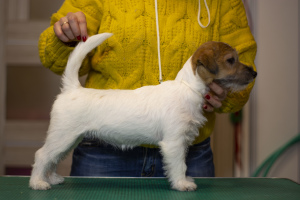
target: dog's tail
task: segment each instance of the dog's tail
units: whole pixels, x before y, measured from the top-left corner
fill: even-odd
[[[81,85],[79,81],[79,77],[78,73],[82,63],[87,54],[96,47],[98,46],[108,38],[112,36],[114,34],[108,33],[103,33],[101,34],[95,35],[90,37],[85,41],[87,42],[79,42],[75,49],[74,50],[70,55],[67,64],[62,80],[62,91],[65,91],[71,89],[75,89],[79,87],[81,87]]]

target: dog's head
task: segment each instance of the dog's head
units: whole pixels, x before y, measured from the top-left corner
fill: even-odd
[[[232,47],[225,43],[219,42],[206,42],[198,48],[192,57],[192,67],[194,74],[198,73],[201,78],[207,85],[214,81],[215,82],[225,89],[228,89],[234,91],[238,91],[246,88],[247,85],[254,80],[257,74],[252,67],[243,64],[239,62],[238,53]]]

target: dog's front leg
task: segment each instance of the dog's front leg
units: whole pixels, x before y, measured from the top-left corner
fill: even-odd
[[[181,139],[183,140],[169,141],[163,141],[159,142],[159,144],[163,158],[164,167],[165,173],[171,184],[172,188],[181,191],[194,191],[197,187],[198,186],[194,183],[192,178],[188,177],[186,177],[186,171],[187,167],[185,161],[188,146],[186,142],[185,143],[184,138]]]

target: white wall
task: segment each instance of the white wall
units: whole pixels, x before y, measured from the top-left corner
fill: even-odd
[[[264,161],[267,157],[281,146],[299,133],[299,104],[300,100],[299,87],[299,33],[299,0],[256,0],[255,5],[252,9],[252,14],[254,26],[254,34],[257,42],[258,48],[256,63],[258,71],[258,75],[253,98],[254,109],[252,113],[252,120],[256,120],[252,124],[256,127],[252,127],[252,149],[252,162],[256,167]],[[274,177],[281,177],[288,178],[300,182],[299,176],[300,160],[299,144],[286,153],[274,166],[270,172],[269,176]]]

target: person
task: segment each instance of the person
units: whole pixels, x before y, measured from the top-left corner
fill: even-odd
[[[249,28],[243,4],[241,0],[224,1],[220,0],[206,0],[202,1],[190,0],[186,1],[172,0],[159,1],[153,0],[133,0],[113,1],[91,0],[82,1],[78,0],[65,0],[61,8],[51,16],[51,25],[41,34],[39,42],[39,52],[42,64],[59,75],[63,73],[70,53],[79,40],[86,41],[89,36],[99,33],[107,32],[115,34],[90,53],[85,59],[80,70],[80,75],[87,75],[85,87],[101,89],[133,89],[148,85],[155,85],[162,81],[173,80],[178,72],[186,61],[202,43],[209,41],[219,41],[227,43],[235,48],[239,53],[239,59],[244,63],[255,67],[254,62],[256,51],[256,43]],[[99,140],[91,138],[84,138],[80,144],[74,149],[71,176],[104,176],[127,177],[164,177],[160,151],[156,146],[144,145],[131,149],[123,151]],[[248,88],[238,93],[228,92],[212,82],[209,92],[205,96],[206,102],[203,106],[204,113],[208,121],[199,131],[199,136],[194,140],[194,145],[189,148],[186,160],[187,166],[187,175],[195,177],[215,177],[212,151],[210,145],[210,138],[215,122],[215,112],[224,113],[239,111],[247,101],[254,83],[250,84]]]

